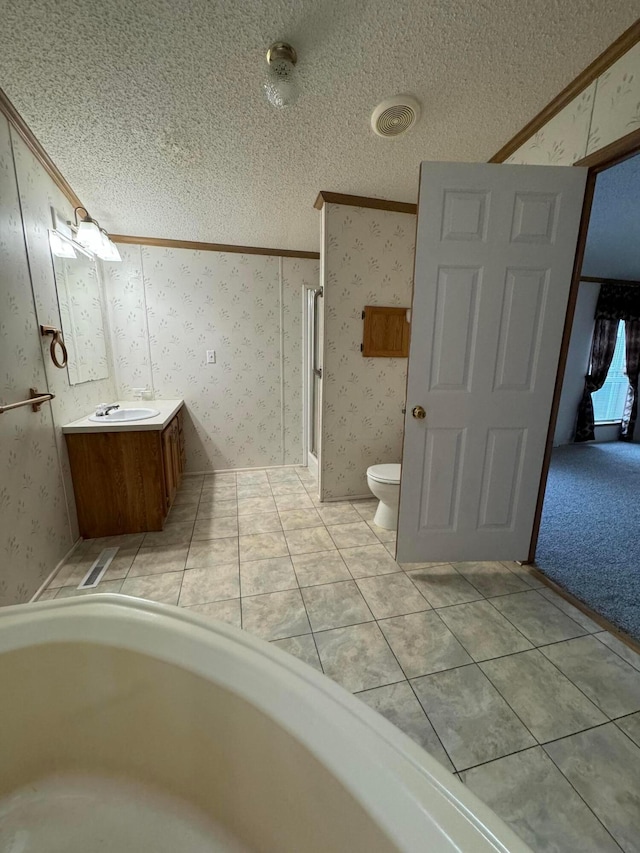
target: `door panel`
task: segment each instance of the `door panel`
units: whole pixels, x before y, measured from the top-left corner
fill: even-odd
[[[459,511],[461,486],[461,464],[465,435],[465,429],[436,429],[426,431],[426,445],[424,459],[423,477],[426,486],[421,525],[426,530],[455,530]]]
[[[478,525],[480,529],[509,529],[517,509],[527,429],[492,428],[488,432],[481,490],[479,520]]]
[[[435,328],[430,390],[459,390],[468,386],[470,360],[473,349],[473,333],[477,301],[477,294],[480,276],[477,268],[464,268],[446,267],[438,270],[435,310]]]
[[[541,321],[545,310],[548,292],[549,270],[523,270],[507,269],[505,292],[498,341],[498,353],[494,383],[494,390],[530,391],[532,382],[535,375],[540,349],[540,333],[542,329]]]
[[[527,559],[578,233],[586,176],[586,169],[474,164],[422,163],[406,417],[398,535],[398,559],[404,562]],[[411,410],[417,405],[425,406],[426,420],[413,419]]]

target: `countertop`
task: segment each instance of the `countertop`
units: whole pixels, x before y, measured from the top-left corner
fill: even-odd
[[[119,400],[115,402],[122,408],[150,408],[159,411],[159,415],[143,420],[119,423],[115,422],[98,423],[90,420],[86,416],[63,426],[61,431],[66,434],[83,433],[94,433],[136,431],[160,431],[164,429],[183,405],[184,400],[147,400],[123,401]],[[88,414],[96,414],[94,410]]]

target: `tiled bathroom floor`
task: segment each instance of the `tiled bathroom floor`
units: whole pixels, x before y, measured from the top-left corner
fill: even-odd
[[[537,851],[640,851],[640,657],[515,564],[487,563],[398,565],[392,556],[394,535],[372,525],[375,501],[318,504],[315,484],[304,467],[186,477],[163,532],[85,541],[40,598],[82,595],[76,588],[100,550],[110,544],[121,547],[97,591],[119,592],[183,606],[243,628],[310,663],[390,719],[464,781]]]

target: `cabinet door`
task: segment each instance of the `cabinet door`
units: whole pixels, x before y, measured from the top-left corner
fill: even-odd
[[[165,483],[165,494],[167,507],[167,511],[172,504],[177,490],[177,482],[173,448],[175,444],[175,438],[174,421],[165,428],[162,434],[162,444],[163,460]]]
[[[178,420],[176,417],[173,422],[172,445],[172,460],[174,479],[176,489],[179,487],[181,479],[182,468],[180,446],[180,436]]]
[[[184,431],[183,414],[183,410],[180,410],[176,416],[177,426],[177,436],[179,465],[179,475],[178,484],[179,486],[185,467],[186,459],[185,450]]]

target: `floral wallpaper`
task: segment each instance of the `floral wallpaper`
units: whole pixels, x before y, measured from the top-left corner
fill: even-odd
[[[321,477],[322,498],[327,499],[368,495],[366,469],[372,464],[401,462],[407,358],[363,358],[360,349],[363,333],[362,311],[366,305],[411,306],[416,223],[414,215],[348,206],[325,204],[323,208],[324,226],[324,342]]]
[[[11,128],[11,136],[26,242],[33,295],[38,323],[62,327],[48,234],[51,223],[51,205],[69,219],[73,219],[73,208],[19,136]],[[73,541],[78,537],[77,518],[74,495],[65,442],[61,429],[63,425],[92,411],[100,402],[112,400],[116,395],[114,377],[74,385],[70,384],[68,370],[54,367],[49,354],[49,339],[40,338],[46,376],[49,389],[56,397],[51,403],[56,438],[63,475]],[[107,360],[111,363],[111,352],[107,343]],[[51,569],[57,564],[54,560]]]
[[[613,141],[631,132],[640,128],[640,43],[632,48],[597,80],[597,91],[587,146],[587,153],[591,153],[607,145]]]
[[[309,260],[121,245],[122,264],[105,270],[118,396],[125,399],[135,387],[150,387],[158,398],[185,398],[186,405],[185,432],[187,467],[190,472],[302,463],[302,325],[303,291],[305,283],[318,280],[318,262]],[[216,350],[216,364],[206,364],[206,350]]]
[[[28,406],[0,416],[0,606],[28,600],[68,551],[77,537],[72,490],[65,483],[59,455],[62,447],[58,424],[78,417],[86,410],[83,399],[76,401],[65,371],[56,370],[45,360],[38,330],[38,322],[59,323],[52,264],[49,252],[47,229],[50,223],[49,200],[67,212],[68,204],[16,135],[12,136],[6,120],[0,116],[0,400],[10,402],[25,398],[31,386],[44,391],[48,388],[59,396],[35,414]],[[34,308],[34,294],[29,276],[29,264],[38,283],[38,317]],[[29,253],[28,259],[19,201],[26,209],[25,222]],[[18,162],[21,182],[19,198],[16,172]],[[85,397],[90,397],[91,382],[83,387]]]
[[[554,117],[507,160],[508,163],[538,165],[563,165],[568,166],[587,155],[587,141],[594,103],[596,85],[595,81],[559,113]]]
[[[570,165],[640,127],[640,43],[632,48],[515,152],[506,162],[520,164]]]

